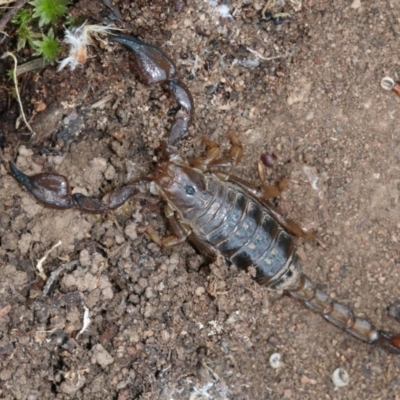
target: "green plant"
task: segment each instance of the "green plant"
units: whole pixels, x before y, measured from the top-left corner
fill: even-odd
[[[66,21],[69,16],[67,16],[69,0],[32,0],[26,7],[19,10],[12,19],[12,23],[17,26],[16,31],[18,39],[17,46],[17,52],[28,46],[33,50],[35,55],[41,55],[45,61],[56,61],[60,50],[60,43],[56,38],[53,29],[62,17]],[[53,25],[45,32],[43,32],[44,25]]]
[[[39,18],[39,28],[50,23],[55,24],[57,23],[58,19],[66,14],[69,0],[36,0],[29,2],[34,8],[33,18]]]
[[[29,24],[32,18],[32,12],[28,9],[20,9],[16,14],[12,20],[12,24],[13,23],[17,25],[17,34],[18,38],[17,49],[18,51],[25,47],[28,42],[31,47],[33,47],[33,40],[34,34]]]
[[[37,41],[33,41],[33,43],[36,48],[34,55],[41,55],[45,61],[51,61],[56,60],[59,52],[60,48],[59,42],[54,38],[54,33],[51,27],[47,35],[43,34],[42,39]]]

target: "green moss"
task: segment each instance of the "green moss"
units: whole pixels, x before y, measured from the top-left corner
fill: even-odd
[[[67,11],[69,0],[34,0],[28,3],[34,7],[33,18],[39,18],[39,28],[50,23],[56,24],[59,18],[65,15]]]
[[[57,58],[60,48],[59,42],[54,38],[54,33],[51,27],[47,35],[43,34],[42,39],[38,41],[33,42],[36,49],[34,55],[41,55],[45,61],[53,61],[57,60]]]
[[[35,55],[41,55],[45,61],[56,61],[60,48],[60,43],[55,36],[53,29],[58,23],[60,18],[64,18],[64,22],[68,20],[68,10],[69,0],[32,0],[24,8],[20,9],[12,19],[12,23],[17,26],[16,31],[18,39],[17,46],[17,51],[19,51],[28,45],[33,50]],[[43,33],[43,27],[48,24],[52,25],[48,31]]]
[[[31,28],[30,24],[32,17],[32,12],[28,9],[20,9],[15,15],[12,20],[12,23],[17,25],[17,34],[18,38],[17,51],[21,50],[26,46],[27,42],[29,43],[32,48],[33,44],[33,40],[34,34]]]

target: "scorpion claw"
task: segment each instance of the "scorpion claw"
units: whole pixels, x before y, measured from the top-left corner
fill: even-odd
[[[84,195],[80,193],[75,193],[72,197],[73,205],[79,210],[84,212],[93,213],[100,213],[104,212],[108,210],[108,207],[95,198]]]
[[[184,116],[178,117],[177,117],[173,123],[171,129],[170,134],[168,139],[168,143],[172,145],[176,143],[186,132],[191,122],[191,117],[187,115]]]
[[[171,128],[170,136],[168,140],[170,144],[176,143],[187,131],[192,121],[193,117],[194,102],[191,94],[189,90],[185,84],[177,79],[174,79],[169,82],[169,87],[181,109],[175,116],[175,120]]]
[[[194,104],[192,95],[186,85],[179,80],[174,62],[161,50],[138,39],[132,36],[124,35],[117,35],[111,39],[129,48],[133,52],[135,67],[145,84],[149,85],[154,84],[167,84],[170,91],[181,109],[176,116],[169,135],[169,143],[174,144],[186,133],[193,119]]]
[[[80,210],[85,212],[92,213],[101,213],[113,210],[118,208],[124,204],[129,198],[141,192],[145,191],[144,184],[148,182],[148,179],[143,179],[133,184],[127,185],[111,193],[108,197],[106,205],[95,198],[84,195],[80,193],[77,193],[72,196],[72,200],[75,207]]]
[[[143,42],[135,37],[126,35],[118,35],[110,39],[121,44],[133,51],[137,71],[147,85],[158,83],[165,83],[176,77],[176,68],[174,63],[167,55],[157,48]]]
[[[28,176],[24,174],[11,162],[9,164],[11,172],[15,179],[25,187],[37,200],[43,204],[54,208],[63,209],[67,209],[73,207],[72,198],[70,192],[70,188],[67,180],[63,175],[48,173],[43,173],[32,176]]]
[[[109,194],[107,202],[103,203],[93,197],[87,196],[81,193],[76,193],[72,195],[68,181],[66,177],[62,175],[51,173],[43,173],[31,176],[24,175],[12,162],[9,162],[10,168],[13,177],[27,189],[38,201],[47,206],[60,209],[76,208],[81,211],[91,213],[103,213],[117,208],[121,206],[131,197],[141,192],[145,192],[150,179],[142,179],[121,188]]]

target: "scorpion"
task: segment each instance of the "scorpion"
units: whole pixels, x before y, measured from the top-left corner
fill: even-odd
[[[120,207],[131,197],[144,192],[159,196],[165,203],[165,215],[169,222],[174,235],[162,239],[162,245],[168,248],[178,245],[187,239],[202,253],[213,256],[221,254],[230,262],[241,269],[248,270],[251,266],[256,271],[252,279],[271,290],[283,290],[286,294],[303,302],[305,306],[354,337],[369,344],[376,345],[392,353],[400,354],[400,335],[377,329],[372,323],[355,315],[348,307],[333,300],[316,286],[301,270],[301,262],[296,250],[295,236],[306,236],[299,226],[284,218],[271,204],[265,191],[230,173],[230,169],[240,162],[244,151],[236,135],[230,132],[231,147],[228,158],[222,158],[220,148],[212,141],[204,140],[209,148],[205,156],[186,160],[173,152],[168,144],[164,148],[165,161],[158,164],[152,177],[140,179],[113,191],[106,200],[100,201],[95,198],[79,193],[71,194],[67,177],[54,173],[42,173],[31,176],[25,175],[10,161],[10,170],[14,178],[45,206],[61,209],[75,208],[83,212],[104,213]],[[193,118],[193,100],[189,90],[177,76],[175,65],[164,52],[131,36],[121,35],[112,39],[132,50],[135,66],[145,83],[166,84],[181,108],[181,113],[175,117],[167,143],[173,144],[186,133]]]

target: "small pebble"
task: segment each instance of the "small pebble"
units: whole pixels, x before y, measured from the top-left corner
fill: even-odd
[[[393,79],[390,77],[386,77],[382,78],[382,79],[380,83],[382,88],[382,89],[390,91],[388,90],[390,90],[394,87],[395,83]]]
[[[135,240],[137,237],[137,228],[135,223],[130,223],[125,227],[125,231],[123,232],[130,238],[128,239]]]
[[[275,369],[280,368],[283,364],[281,360],[281,355],[278,353],[274,353],[270,356],[269,360],[270,366]]]
[[[353,0],[353,1],[350,7],[353,9],[359,9],[361,6],[361,0]]]
[[[347,371],[345,369],[341,368],[337,368],[333,373],[332,376],[332,380],[336,388],[347,386],[349,382],[349,375]]]
[[[29,157],[33,156],[34,153],[32,149],[27,149],[25,145],[21,145],[18,150],[18,154],[24,157]]]
[[[106,180],[110,180],[114,179],[115,175],[116,175],[116,171],[114,166],[113,165],[109,165],[106,170],[104,174]]]

